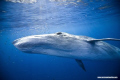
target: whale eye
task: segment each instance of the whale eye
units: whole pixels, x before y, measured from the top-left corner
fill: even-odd
[[[63,33],[62,32],[58,32],[55,34],[59,35]]]

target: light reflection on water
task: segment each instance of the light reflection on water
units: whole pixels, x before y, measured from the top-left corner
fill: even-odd
[[[32,26],[41,25],[61,25],[70,23],[77,24],[81,23],[79,24],[93,23],[92,21],[96,22],[95,21],[102,18],[102,19],[106,20],[106,18],[107,18],[114,15],[118,15],[119,13],[119,11],[117,7],[117,3],[112,0],[106,1],[108,0],[92,0],[94,1],[88,0],[78,0],[80,1],[74,0],[55,0],[49,0],[51,1],[45,0],[41,0],[43,1],[39,1],[36,3],[31,4],[13,3],[6,2],[6,5],[2,6],[4,7],[1,13],[2,28],[9,27],[24,27],[28,26],[28,27]],[[72,2],[78,4],[76,5],[75,5],[69,2]],[[16,1],[18,0],[14,0],[12,1]],[[62,5],[57,5],[60,4]],[[113,2],[115,3],[112,3]]]

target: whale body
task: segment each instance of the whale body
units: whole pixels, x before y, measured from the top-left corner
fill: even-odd
[[[28,53],[44,54],[56,56],[72,58],[76,60],[76,61],[82,69],[86,71],[84,66],[82,62],[82,60],[120,60],[120,49],[114,46],[103,41],[107,40],[111,40],[120,41],[120,39],[110,38],[96,39],[89,37],[85,36],[81,36],[69,34],[64,32],[58,32],[56,33],[51,34],[35,35],[29,36],[17,39],[13,41],[13,45],[18,49],[21,51]]]

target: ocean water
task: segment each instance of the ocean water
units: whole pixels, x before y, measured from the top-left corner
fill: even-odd
[[[0,80],[98,80],[97,77],[100,76],[117,76],[119,80],[120,80],[120,61],[83,61],[84,65],[86,69],[86,72],[80,68],[74,59],[53,56],[38,54],[30,54],[22,52],[15,48],[12,43],[15,39],[31,35],[36,35],[53,33],[58,32],[66,32],[71,34],[88,36],[91,37],[100,39],[101,38],[120,38],[120,1],[118,0],[39,0],[35,1],[31,0],[29,1],[33,1],[31,3],[27,2],[23,2],[26,1],[24,0],[21,3],[17,0],[1,0],[0,3]],[[118,41],[106,41],[109,43],[115,46],[120,48],[120,42]],[[110,79],[108,80],[112,80],[114,79]]]

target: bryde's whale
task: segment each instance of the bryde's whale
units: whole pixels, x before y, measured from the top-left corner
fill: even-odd
[[[58,56],[72,58],[76,60],[76,61],[82,69],[86,71],[84,66],[81,60],[120,60],[120,49],[103,41],[107,40],[111,40],[120,41],[120,39],[110,38],[96,39],[89,37],[83,36],[79,36],[70,34],[63,32],[59,32],[51,34],[35,35],[29,36],[17,39],[13,41],[13,45],[18,49],[21,51],[28,53],[31,53],[44,54]]]

